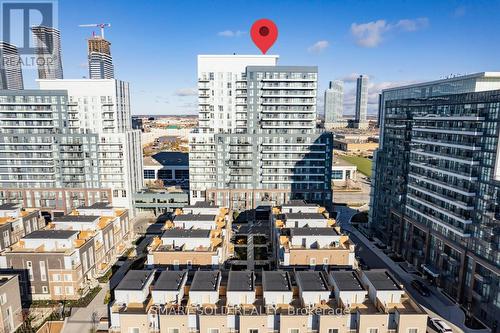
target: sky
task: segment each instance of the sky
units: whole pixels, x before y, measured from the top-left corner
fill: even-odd
[[[329,81],[338,79],[345,80],[344,114],[354,113],[355,79],[359,74],[369,75],[369,113],[375,113],[377,108],[377,96],[381,89],[402,84],[442,78],[451,74],[461,74],[486,71],[500,71],[499,53],[500,49],[500,0],[447,1],[407,0],[392,1],[354,0],[335,1],[301,0],[290,1],[194,0],[163,1],[159,0],[104,0],[94,1],[58,0],[58,26],[61,31],[64,78],[80,78],[88,76],[86,46],[86,39],[99,29],[78,27],[79,24],[112,23],[105,33],[106,39],[110,40],[116,78],[130,82],[132,113],[162,115],[197,114],[196,65],[197,54],[261,54],[250,38],[249,31],[253,22],[262,18],[272,19],[278,27],[278,39],[267,54],[278,54],[280,65],[316,65],[319,73],[318,108],[322,114],[322,98]],[[36,87],[34,70],[25,71],[25,87]]]

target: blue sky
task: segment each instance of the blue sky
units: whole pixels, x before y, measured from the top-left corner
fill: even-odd
[[[270,18],[278,25],[279,39],[267,53],[280,55],[280,65],[315,65],[319,66],[320,96],[330,80],[345,79],[345,113],[352,113],[353,91],[352,79],[357,73],[370,75],[370,113],[375,111],[376,95],[381,88],[402,83],[434,79],[454,73],[469,73],[483,71],[500,71],[499,53],[500,49],[500,1],[477,0],[473,1],[408,1],[348,1],[237,1],[193,1],[189,0],[169,1],[151,0],[147,1],[109,0],[89,1],[59,0],[59,26],[62,37],[63,62],[65,78],[80,78],[87,75],[86,40],[96,28],[78,28],[79,24],[110,22],[113,26],[106,30],[106,38],[111,41],[116,77],[131,82],[132,114],[196,114],[196,55],[201,54],[259,54],[248,33],[253,22],[261,18]],[[26,87],[35,87],[33,70],[25,74]]]

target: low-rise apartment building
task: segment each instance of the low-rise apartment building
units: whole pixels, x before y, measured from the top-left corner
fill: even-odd
[[[0,250],[1,250],[15,243],[22,237],[45,226],[45,222],[38,210],[28,209],[21,209],[20,205],[10,203],[0,204]]]
[[[399,283],[386,271],[359,272],[355,271],[337,271],[329,273],[316,271],[299,271],[294,273],[282,271],[231,271],[227,272],[215,271],[176,272],[172,271],[156,272],[150,271],[130,271],[117,288],[115,301],[110,305],[111,323],[110,332],[174,332],[227,333],[231,332],[264,333],[275,331],[294,333],[316,332],[321,333],[349,333],[354,331],[362,333],[425,333],[427,324],[427,315],[406,293]]]
[[[160,237],[155,237],[148,248],[147,265],[151,267],[157,267],[161,266],[173,268],[173,269],[197,267],[217,267],[224,262],[226,255],[226,251],[224,243],[227,232],[226,225],[230,223],[231,217],[227,209],[212,205],[203,202],[199,202],[194,205],[187,206],[182,209],[177,209],[173,218],[165,223],[164,231]]]
[[[5,248],[0,254],[0,267],[27,271],[27,282],[32,299],[73,300],[84,296],[96,283],[96,278],[109,270],[118,257],[130,246],[132,235],[128,211],[124,209],[116,209],[105,203],[97,203],[91,206],[81,207],[70,214],[56,218],[44,228],[29,233],[10,246]]]
[[[6,333],[15,332],[21,325],[23,321],[19,279],[17,275],[5,274],[0,274],[0,331]]]

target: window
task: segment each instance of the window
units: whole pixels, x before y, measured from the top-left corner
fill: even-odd
[[[42,292],[44,293],[48,293],[48,289],[47,286],[42,286]]]
[[[129,333],[140,333],[140,329],[136,327],[130,327],[128,330]]]
[[[180,332],[179,328],[168,328],[168,333],[178,333]]]
[[[250,329],[249,328],[248,333],[259,333],[258,329]]]
[[[369,328],[367,332],[368,333],[378,333],[378,329],[376,328]]]
[[[416,328],[408,328],[407,332],[410,333],[418,333],[418,329]]]
[[[33,272],[32,263],[31,261],[27,261],[26,264],[28,271],[29,280],[32,281],[34,280]]]
[[[72,286],[66,286],[65,289],[67,295],[73,295],[74,293],[74,287]]]
[[[64,280],[67,281],[72,281],[72,275],[70,274],[65,274],[64,276]]]
[[[289,333],[299,333],[299,329],[297,328],[291,328],[290,330],[289,328]]]
[[[315,266],[316,264],[316,258],[310,258],[310,266]]]
[[[0,304],[2,305],[6,304],[7,300],[6,294],[4,292],[1,296],[0,294]]]
[[[145,169],[144,172],[144,179],[155,179],[155,170],[153,170]]]
[[[219,333],[219,329],[215,328],[209,328],[207,333]]]
[[[336,328],[329,328],[328,331],[328,333],[337,333],[340,331]]]
[[[62,288],[59,286],[55,286],[54,289],[54,294],[57,295],[61,295],[62,293]]]
[[[47,279],[45,266],[45,262],[44,261],[40,261],[39,263],[40,269],[41,281],[46,281]]]
[[[335,180],[342,180],[343,178],[343,171],[341,170],[333,170],[332,173],[332,179]]]

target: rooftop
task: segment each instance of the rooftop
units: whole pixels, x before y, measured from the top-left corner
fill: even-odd
[[[163,238],[208,238],[210,235],[210,230],[200,229],[184,229],[175,228],[171,229],[168,229],[163,232],[162,237]]]
[[[109,209],[113,207],[108,203],[106,202],[97,202],[89,206],[81,206],[76,209]]]
[[[385,270],[372,270],[368,271],[364,271],[363,273],[377,290],[401,290],[400,286],[389,273]]]
[[[303,206],[305,207],[318,206],[318,205],[310,203],[305,202],[307,201],[301,200],[291,200],[281,206],[284,207],[294,207]]]
[[[20,207],[19,204],[13,203],[5,203],[0,205],[0,210],[11,210],[18,209]]]
[[[288,272],[282,271],[264,271],[262,275],[262,283],[264,291],[291,291],[291,287],[290,278]]]
[[[291,212],[293,213],[286,213],[284,214],[286,219],[325,219],[325,217],[323,214],[317,213],[305,213],[299,212],[295,213]]]
[[[151,158],[159,163],[164,166],[188,166],[189,162],[188,155],[188,153],[178,152],[162,151],[151,156]]]
[[[252,271],[230,271],[228,280],[227,291],[254,291],[254,275]]]
[[[328,227],[320,228],[314,228],[304,227],[302,228],[290,228],[290,234],[292,237],[295,236],[338,236],[339,234],[335,228]]]
[[[85,215],[65,215],[58,217],[54,217],[53,222],[93,222],[101,217],[97,216]]]
[[[155,271],[151,270],[130,270],[121,281],[116,288],[116,290],[142,290],[144,287],[147,281]]]
[[[218,280],[221,273],[217,270],[218,271],[196,271],[193,280],[191,284],[190,291],[216,291],[218,286]]]
[[[354,271],[334,271],[330,273],[332,277],[340,291],[360,291],[365,290],[362,285],[360,281],[356,275]]]
[[[23,237],[26,239],[67,239],[79,233],[78,231],[68,230],[50,230],[44,229],[42,230],[37,230],[32,232],[25,236]]]
[[[312,271],[297,271],[295,274],[296,280],[300,288],[304,291],[328,291],[329,287],[324,276],[322,272]]]
[[[205,201],[198,201],[193,205],[188,205],[183,207],[186,208],[218,208],[219,206],[213,204],[213,203]]]
[[[216,217],[216,215],[210,214],[180,214],[182,215],[177,215],[174,217],[174,221],[214,221]]]
[[[183,280],[187,273],[186,271],[163,271],[160,275],[155,283],[152,288],[153,290],[168,291],[178,291],[180,288]]]

